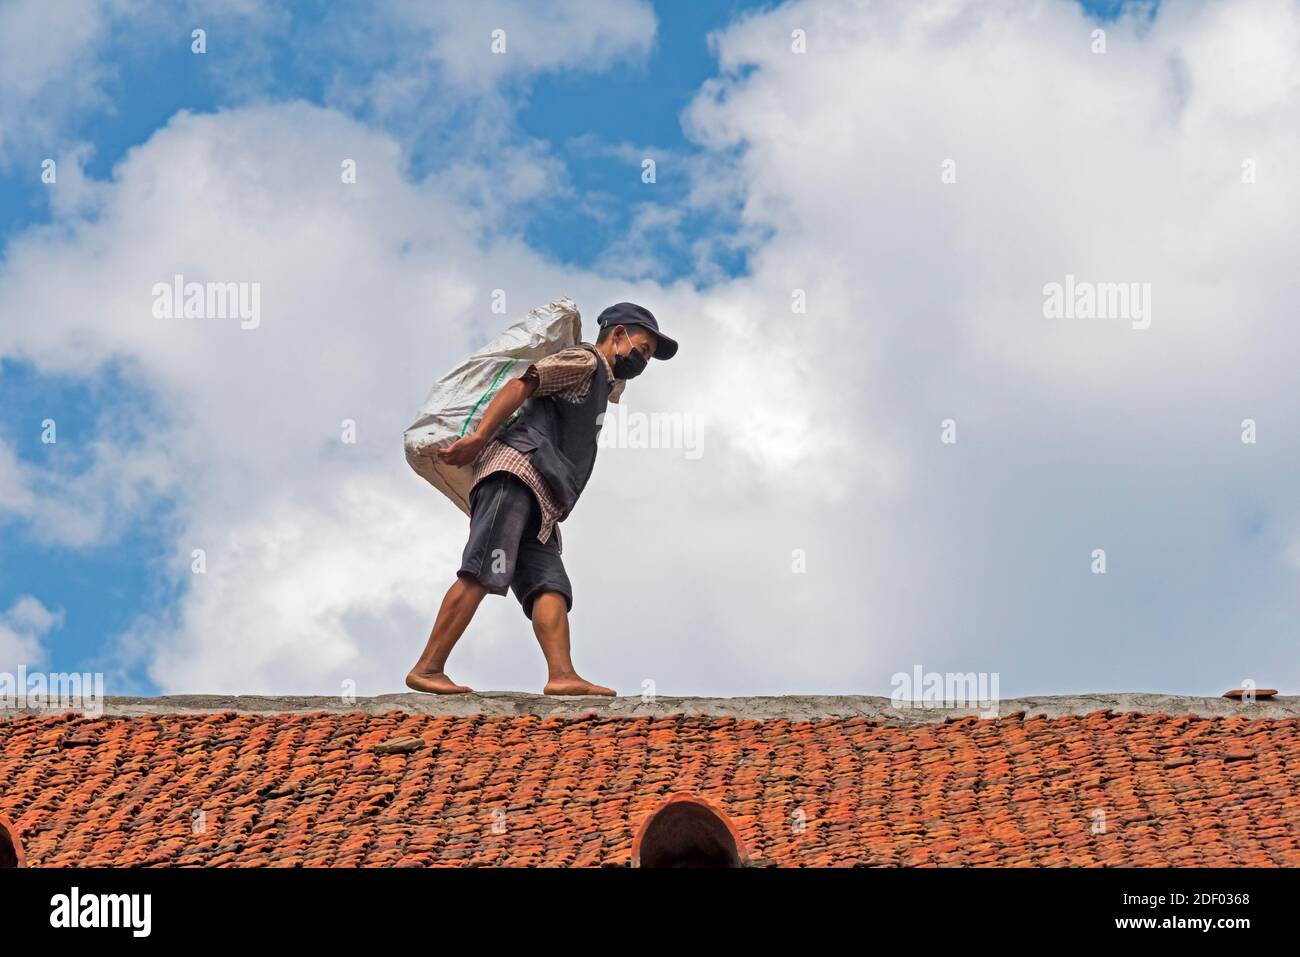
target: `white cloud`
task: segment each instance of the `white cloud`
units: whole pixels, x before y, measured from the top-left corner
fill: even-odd
[[[84,146],[70,139],[69,131],[79,119],[114,112],[120,64],[128,60],[149,61],[170,47],[190,50],[192,30],[200,28],[213,35],[203,63],[213,81],[230,95],[248,97],[271,79],[271,55],[264,38],[287,30],[291,18],[277,0],[231,0],[218,6],[196,0],[9,0],[0,6],[0,168],[31,152],[75,165],[84,158]],[[34,177],[37,165],[30,160]]]
[[[1223,6],[1185,4],[1108,24],[1108,53],[1089,53],[1091,23],[1073,4],[872,4],[796,4],[748,20],[718,38],[725,76],[702,94],[688,118],[696,135],[718,152],[742,147],[746,225],[773,232],[754,257],[748,338],[765,354],[798,354],[827,389],[823,401],[804,406],[809,424],[835,423],[856,447],[834,471],[860,490],[823,510],[840,590],[812,621],[849,632],[858,660],[825,653],[834,641],[814,638],[824,673],[841,666],[869,676],[919,661],[954,670],[1001,669],[1003,691],[1134,686],[1210,691],[1247,673],[1299,677],[1276,623],[1295,614],[1294,580],[1279,561],[1296,512],[1285,480],[1298,459],[1287,425],[1298,340],[1293,324],[1296,180],[1285,170],[1297,151],[1296,5],[1264,2]],[[1098,281],[1145,281],[1154,285],[1155,321],[1148,331],[1121,322],[1044,320],[1041,287],[1070,273]],[[1247,416],[1276,423],[1270,443],[1243,447],[1238,423]],[[1235,72],[1229,65],[1253,58],[1257,32],[1282,38],[1262,45],[1266,68]],[[1110,575],[1089,575],[1087,557],[1094,546],[1110,549]],[[792,317],[786,304],[794,287],[808,290],[809,316]],[[952,416],[960,426],[957,446],[939,444],[939,422]],[[796,26],[807,30],[809,53],[791,54],[788,36]],[[1240,181],[1246,157],[1268,170],[1254,186]],[[941,162],[956,160],[958,182],[941,183]],[[810,473],[806,497],[823,496],[823,479]]]
[[[559,294],[573,294],[590,320],[609,301],[643,300],[683,342],[680,356],[629,386],[625,408],[693,411],[706,419],[706,455],[608,449],[564,536],[575,592],[574,651],[584,673],[631,693],[651,678],[660,694],[886,690],[894,670],[999,670],[1003,694],[1128,688],[1212,692],[1254,677],[1262,687],[1300,680],[1286,629],[1296,616],[1293,410],[1296,180],[1294,4],[1185,5],[1108,24],[1108,53],[1089,53],[1091,23],[1072,3],[795,4],[751,16],[716,38],[724,75],[703,92],[688,121],[732,186],[695,191],[693,202],[743,196],[742,235],[753,241],[750,275],[703,290],[564,270],[517,242],[494,239],[507,209],[467,204],[464,180],[408,181],[400,140],[329,110],[288,103],[177,118],[120,164],[94,218],[72,211],[13,245],[0,277],[0,315],[43,318],[0,326],[0,355],[26,355],[44,369],[83,375],[122,355],[159,399],[158,435],[180,520],[173,573],[187,585],[175,622],[144,622],[131,642],[153,649],[153,674],[165,691],[336,691],[349,678],[361,693],[395,689],[419,648],[463,546],[464,520],[405,467],[399,440],[429,382],[503,324],[488,312],[490,289],[506,288],[512,315]],[[479,687],[540,687],[540,656],[513,601],[489,601],[452,660],[452,674]],[[154,320],[148,289],[178,271],[188,278],[261,282],[263,322],[254,332],[220,320]],[[1041,287],[1070,273],[1089,280],[1151,282],[1154,323],[1043,319]],[[1241,445],[1239,422],[1260,422],[1260,444]],[[1107,548],[1109,574],[1089,574],[1090,552]],[[358,445],[337,441],[342,418],[358,421]],[[357,159],[359,183],[339,183],[342,158]],[[809,53],[789,52],[793,27],[808,30]],[[957,420],[958,444],[940,444],[940,420]],[[191,549],[207,551],[207,574],[190,576]],[[1240,182],[1244,158],[1258,160],[1259,183]],[[940,183],[941,162],[956,160],[957,183]],[[793,290],[807,292],[808,314],[791,312]],[[1250,52],[1256,34],[1269,38],[1257,67]],[[794,550],[806,552],[807,574],[791,573]]]
[[[42,465],[19,457],[9,445],[0,440],[0,525],[20,520],[33,540],[41,544],[77,548],[112,542],[132,522],[153,511],[174,480],[167,451],[150,442],[97,439],[66,457],[71,461],[79,451],[87,453],[88,463],[85,467],[64,466],[56,446],[43,446],[48,452]]]
[[[439,178],[466,200],[500,215],[510,202],[554,194],[563,188],[564,168],[550,153],[552,144],[527,137],[514,121],[517,109],[536,78],[542,74],[600,72],[617,65],[635,67],[646,60],[654,44],[658,22],[647,0],[614,0],[593,5],[582,0],[475,0],[433,4],[410,0],[390,0],[361,12],[340,8],[328,11],[319,27],[305,27],[298,68],[301,74],[319,76],[327,104],[383,127],[421,161],[422,172],[435,169]]]
[[[653,7],[643,0],[613,0],[595,5],[581,0],[491,0],[487,2],[432,4],[411,0],[395,0],[384,8],[384,20],[420,51],[414,62],[408,57],[382,78],[391,95],[410,83],[413,65],[434,63],[455,92],[479,94],[494,90],[507,78],[527,79],[541,72],[558,70],[600,71],[627,57],[642,57],[648,53],[657,29]]]
[[[60,126],[73,114],[103,106],[105,102],[101,86],[107,67],[93,55],[105,29],[105,8],[92,0],[69,0],[63,3],[49,3],[42,0],[15,0],[0,6],[0,166],[11,162],[14,145],[53,140],[60,131]]]
[[[0,613],[0,671],[13,673],[20,667],[40,666],[46,656],[43,640],[47,633],[63,624],[63,611],[53,612],[38,599],[30,595],[22,595],[8,609]]]

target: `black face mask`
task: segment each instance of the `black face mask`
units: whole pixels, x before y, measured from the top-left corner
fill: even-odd
[[[634,378],[643,372],[646,367],[648,360],[632,342],[632,350],[626,355],[616,355],[613,367],[613,373],[617,379],[627,380]]]

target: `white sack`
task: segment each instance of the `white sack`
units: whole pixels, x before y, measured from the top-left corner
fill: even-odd
[[[406,459],[413,469],[469,515],[469,495],[472,485],[473,465],[453,467],[435,458],[434,449],[452,444],[459,437],[473,433],[496,392],[509,381],[521,375],[537,360],[581,341],[581,316],[572,300],[565,297],[536,308],[435,383],[420,410],[420,417],[404,433]]]

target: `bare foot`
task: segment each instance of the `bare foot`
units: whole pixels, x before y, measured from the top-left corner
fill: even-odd
[[[427,673],[417,673],[413,670],[406,678],[405,682],[408,687],[416,691],[437,694],[460,694],[472,692],[472,688],[456,684],[443,672]]]
[[[616,692],[612,689],[594,684],[583,679],[575,674],[551,678],[544,687],[543,693],[549,695],[592,695],[615,696]]]

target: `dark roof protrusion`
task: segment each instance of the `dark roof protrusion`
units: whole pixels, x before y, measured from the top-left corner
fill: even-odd
[[[700,797],[687,793],[678,793],[670,797],[645,819],[639,827],[632,849],[633,866],[648,868],[736,868],[745,866],[748,859],[742,839],[732,823],[722,811]]]
[[[0,869],[9,868],[20,868],[25,866],[25,858],[22,846],[16,830],[5,817],[0,816]]]

